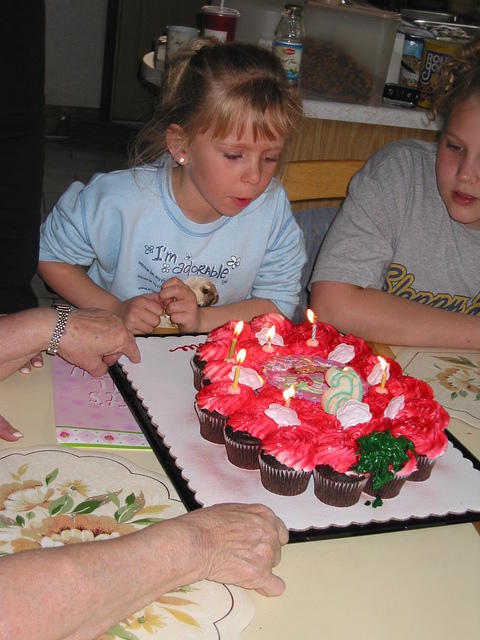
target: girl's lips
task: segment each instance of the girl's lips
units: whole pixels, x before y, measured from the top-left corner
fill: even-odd
[[[242,198],[232,197],[233,202],[238,206],[242,208],[244,208],[248,206],[253,199],[251,198]]]
[[[463,205],[468,205],[478,199],[476,198],[462,193],[454,190],[453,194],[453,198],[456,203]]]

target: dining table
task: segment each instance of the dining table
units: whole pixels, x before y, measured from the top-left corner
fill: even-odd
[[[269,598],[252,591],[248,593],[254,604],[253,618],[239,636],[243,640],[276,639],[375,640],[402,640],[406,637],[441,640],[473,640],[480,638],[480,530],[476,522],[457,522],[436,526],[400,527],[396,530],[363,535],[336,536],[288,544],[283,548],[281,562],[274,570],[286,582],[286,589],[282,596]],[[0,442],[2,452],[57,444],[52,378],[52,358],[45,356],[43,369],[35,369],[28,375],[17,372],[0,383],[0,412],[25,435],[16,443]],[[166,484],[171,484],[152,449],[132,449],[115,450],[114,454],[139,467],[164,476]],[[454,416],[448,429],[476,458],[480,458],[480,429]],[[396,355],[399,351],[393,346],[390,354]]]

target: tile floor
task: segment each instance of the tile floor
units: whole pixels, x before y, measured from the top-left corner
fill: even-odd
[[[80,180],[86,184],[95,173],[125,168],[127,164],[127,150],[128,144],[135,134],[135,130],[119,125],[111,125],[107,123],[74,121],[69,123],[68,129],[63,131],[61,135],[55,135],[47,136],[45,143],[45,159],[43,192],[41,213],[43,221],[58,199],[73,181]],[[58,300],[57,296],[46,288],[39,277],[35,276],[32,284],[41,306],[50,306],[53,300]]]

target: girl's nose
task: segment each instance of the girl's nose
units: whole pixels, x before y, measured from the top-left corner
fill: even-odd
[[[458,174],[459,179],[464,182],[469,183],[475,183],[479,179],[480,175],[480,158],[475,158],[466,154],[463,159],[459,167]]]
[[[261,171],[260,162],[255,160],[255,161],[250,162],[243,172],[242,180],[247,183],[252,184],[259,184],[261,177]]]

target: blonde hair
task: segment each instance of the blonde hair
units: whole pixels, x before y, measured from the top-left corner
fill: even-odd
[[[431,119],[442,118],[442,127],[446,127],[452,112],[457,103],[462,102],[474,96],[480,97],[480,37],[463,46],[458,56],[447,61],[443,66],[439,84],[432,98]]]
[[[189,48],[181,51],[171,64],[162,99],[151,119],[138,134],[131,157],[132,164],[137,166],[154,162],[167,150],[166,139],[167,128],[174,124],[181,126],[188,141],[192,141],[196,134],[205,132],[213,126],[213,138],[222,137],[233,131],[241,137],[247,124],[252,127],[255,140],[261,135],[271,140],[276,136],[284,137],[286,141],[299,128],[302,117],[302,104],[298,92],[288,84],[285,72],[277,56],[266,49],[251,45],[233,42],[220,44],[215,39],[203,38],[194,41]]]

